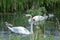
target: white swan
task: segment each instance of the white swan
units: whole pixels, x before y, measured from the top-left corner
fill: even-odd
[[[22,26],[12,27],[11,28],[7,22],[5,22],[7,26],[12,32],[22,34],[31,34],[30,31],[29,31],[25,28]]]
[[[37,15],[32,18],[34,25],[39,24],[39,22],[45,21],[47,18],[50,18],[54,16],[53,14],[48,14],[48,17],[47,15],[41,16],[42,15]],[[31,25],[31,18],[29,18],[28,21]]]
[[[33,24],[36,25],[40,24],[38,23],[41,22],[47,19],[49,17],[47,16],[42,16],[36,15],[38,16],[34,16],[32,19],[33,20]],[[31,24],[31,19],[32,18],[29,19],[28,20],[29,24]]]

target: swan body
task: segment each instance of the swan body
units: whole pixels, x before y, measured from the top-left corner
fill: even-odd
[[[52,14],[48,14],[48,17],[47,15],[41,16],[42,15],[37,15],[33,17],[32,18],[34,24],[35,25],[40,23],[38,22],[44,22],[47,18],[51,18],[55,16]],[[29,19],[28,20],[29,24],[31,24],[31,18]]]
[[[20,34],[31,34],[31,32],[24,27],[22,26],[14,27],[10,27],[10,25],[6,22],[5,22],[7,26],[12,32]]]
[[[32,18],[36,20],[34,21],[41,21],[47,19],[47,16],[35,16]]]
[[[38,16],[35,16],[32,18],[34,25],[39,24],[39,22],[46,20],[48,17],[49,16],[42,16],[36,15]],[[28,19],[29,24],[31,24],[31,19]]]
[[[30,32],[25,28],[21,26],[17,27],[11,27],[13,28],[8,27],[12,32],[22,34],[30,34]]]

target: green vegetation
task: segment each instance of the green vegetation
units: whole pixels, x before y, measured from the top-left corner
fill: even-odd
[[[32,16],[39,15],[47,14],[51,13],[54,14],[54,17],[50,19],[47,19],[46,22],[41,22],[43,23],[39,25],[40,29],[39,30],[41,30],[42,35],[44,32],[44,30],[51,30],[49,31],[53,33],[54,31],[57,35],[57,32],[55,32],[60,30],[60,0],[0,0],[0,30],[3,30],[4,28],[4,31],[7,31],[7,28],[4,22],[6,21],[14,25],[15,26],[20,26],[21,25],[22,26],[29,27],[28,21],[27,21],[29,17],[26,17],[23,15],[27,14],[31,14]],[[35,38],[34,40],[44,40],[42,39],[47,40],[49,39],[50,40],[54,40],[53,37],[45,38],[38,37],[37,39]],[[36,28],[34,25],[34,34],[36,32]],[[13,39],[12,37],[11,40],[18,40],[17,36],[16,38]],[[1,36],[0,39],[1,40]],[[39,31],[39,32],[40,32],[41,31]],[[49,33],[48,32],[48,34],[49,34]],[[38,33],[38,35],[39,35],[39,34]],[[34,35],[34,37],[35,37],[35,36]]]

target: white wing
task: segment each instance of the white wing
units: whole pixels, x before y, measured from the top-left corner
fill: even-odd
[[[26,28],[22,27],[12,27],[14,31],[13,32],[17,33],[26,34],[30,34],[30,33]]]
[[[17,27],[11,27],[9,26],[13,26],[7,22],[5,22],[7,26],[12,32],[22,34],[30,34],[30,32],[25,28],[21,26]]]

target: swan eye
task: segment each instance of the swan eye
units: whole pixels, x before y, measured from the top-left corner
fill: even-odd
[[[35,19],[32,20],[35,21]]]

